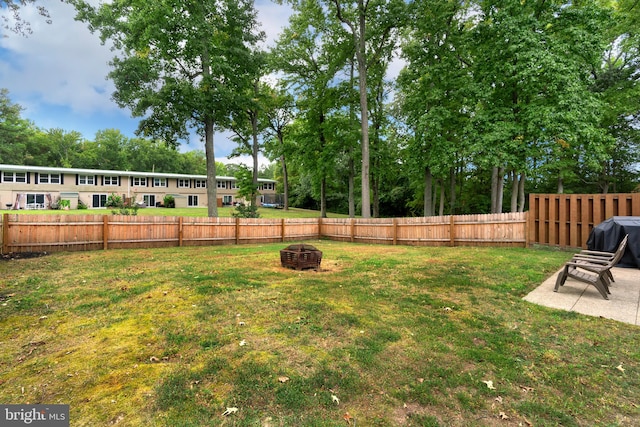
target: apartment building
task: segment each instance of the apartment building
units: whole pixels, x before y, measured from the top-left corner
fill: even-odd
[[[105,208],[108,195],[115,194],[127,199],[131,199],[140,205],[154,207],[161,203],[166,195],[174,196],[176,207],[206,207],[208,203],[206,191],[206,175],[201,175],[105,170],[10,165],[0,164],[0,209],[49,209],[63,200],[69,200],[71,210],[76,208],[81,203],[90,208]],[[245,202],[237,196],[236,178],[220,176],[216,178],[218,206],[231,205],[237,202]],[[276,180],[259,179],[260,201],[275,194]]]

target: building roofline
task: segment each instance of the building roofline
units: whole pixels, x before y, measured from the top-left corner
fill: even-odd
[[[206,179],[207,175],[180,174],[172,173],[147,172],[129,171],[104,170],[96,169],[69,168],[15,165],[0,164],[0,171],[23,172],[54,173],[65,173],[76,174],[99,175],[120,176],[135,177],[150,177],[165,178],[188,179]],[[215,177],[217,181],[236,181],[236,177],[219,176]],[[275,180],[259,178],[258,182],[276,182]]]

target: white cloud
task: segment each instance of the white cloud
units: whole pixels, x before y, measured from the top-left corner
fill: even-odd
[[[0,35],[0,86],[8,89],[13,102],[24,107],[23,117],[33,120],[37,126],[46,129],[59,127],[68,131],[80,131],[87,139],[92,139],[98,130],[113,128],[120,129],[128,136],[133,136],[132,131],[137,125],[137,120],[129,118],[129,112],[119,108],[111,98],[115,86],[107,77],[110,70],[109,61],[116,55],[108,46],[102,45],[98,34],[92,34],[85,23],[74,21],[75,11],[73,7],[60,1],[43,1],[50,14],[52,23],[48,24],[32,5],[21,7],[21,17],[31,25],[32,33],[26,37],[16,34]],[[279,5],[269,0],[257,0],[258,20],[266,36],[266,45],[273,44],[282,30],[287,24],[291,11],[289,6]],[[236,147],[227,134],[215,134],[215,148],[217,156],[226,156]],[[205,148],[195,135],[180,148],[184,150]],[[100,0],[91,0],[92,4],[97,5]]]
[[[69,107],[73,113],[84,116],[97,112],[113,112],[119,108],[109,98],[115,87],[105,78],[109,70],[108,62],[113,55],[109,48],[100,44],[99,36],[90,33],[86,25],[73,19],[75,12],[70,5],[60,2],[46,4],[53,22],[48,25],[32,6],[24,7],[21,13],[25,20],[30,21],[33,33],[27,37],[12,35],[1,40],[0,46],[10,52],[11,64],[3,63],[0,71],[3,82],[11,82],[10,92],[19,103],[31,110],[38,110],[38,103]]]

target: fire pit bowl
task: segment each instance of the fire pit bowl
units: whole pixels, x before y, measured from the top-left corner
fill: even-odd
[[[295,244],[287,247],[287,248],[280,250],[281,263],[283,267],[292,268],[298,270],[312,268],[318,271],[322,258],[322,252],[311,245],[299,244]]]

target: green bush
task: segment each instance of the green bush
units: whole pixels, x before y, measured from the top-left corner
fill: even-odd
[[[170,195],[165,195],[163,200],[163,204],[165,208],[175,208],[175,200],[174,196]]]
[[[253,205],[249,205],[245,206],[244,204],[240,204],[236,207],[236,211],[232,213],[232,217],[243,218],[259,218],[260,216],[257,210],[257,206]]]
[[[108,208],[123,208],[124,206],[124,201],[122,197],[113,193],[107,197],[106,206]]]

